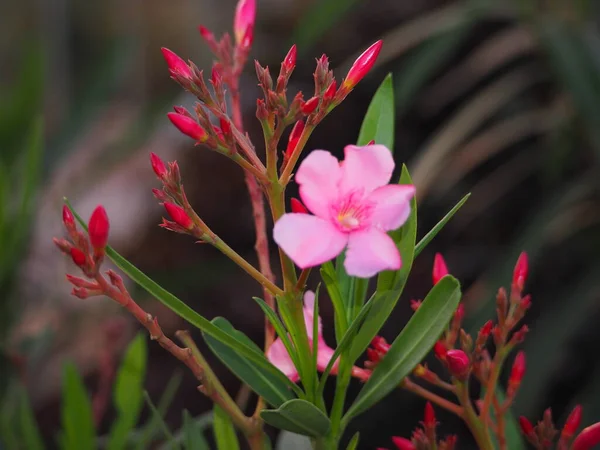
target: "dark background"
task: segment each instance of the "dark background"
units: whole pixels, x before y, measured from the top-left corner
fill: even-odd
[[[600,421],[600,327],[599,259],[600,59],[599,11],[593,0],[453,1],[425,0],[258,0],[258,20],[252,56],[275,70],[292,43],[298,43],[299,57],[289,90],[311,93],[314,58],[327,53],[339,81],[357,54],[380,37],[385,43],[376,68],[318,128],[307,148],[324,148],[340,155],[344,145],[356,141],[360,124],[374,91],[388,71],[393,73],[397,101],[395,153],[398,163],[406,162],[417,187],[421,237],[466,193],[473,193],[468,203],[415,262],[412,277],[382,335],[392,340],[410,316],[409,299],[424,297],[430,288],[433,254],[443,252],[452,273],[462,281],[467,311],[467,329],[474,333],[494,312],[494,294],[499,286],[510,284],[512,266],[521,250],[529,251],[531,268],[527,289],[534,298],[527,320],[532,330],[524,344],[529,366],[514,411],[536,420],[548,406],[560,425],[576,402],[584,404],[584,424]],[[3,196],[1,302],[3,377],[18,374],[26,384],[44,436],[51,442],[59,426],[60,372],[65,360],[74,360],[93,389],[105,361],[116,361],[138,326],[107,300],[71,298],[63,274],[74,269],[53,247],[51,237],[62,235],[60,208],[65,195],[85,218],[101,202],[111,218],[111,245],[206,317],[223,315],[258,342],[262,339],[262,315],[250,297],[261,293],[249,278],[212,249],[158,228],[162,211],[149,190],[158,186],[147,159],[150,151],[179,162],[193,206],[218,234],[249,260],[255,261],[250,207],[240,171],[225,159],[193,145],[170,127],[165,115],[174,104],[193,104],[168,75],[159,47],[165,46],[208,70],[212,58],[195,29],[201,23],[218,34],[231,29],[234,0],[140,0],[93,2],[78,0],[24,0],[0,5],[0,167],[7,183]],[[398,391],[352,425],[361,431],[361,448],[391,447],[391,435],[408,435],[422,415],[423,400]],[[158,346],[152,346],[146,387],[153,398],[159,397],[178,364]],[[197,415],[210,407],[186,372],[167,419],[176,430],[182,407]],[[44,144],[40,176],[29,177],[22,157],[37,114],[44,118]],[[245,122],[256,143],[262,142],[253,112],[258,89],[251,64],[243,80]],[[137,299],[158,316],[167,334],[187,325],[133,287]],[[35,187],[27,220],[19,224],[10,219],[15,197],[28,186]],[[441,433],[459,432],[459,448],[473,448],[462,424],[440,411]],[[323,305],[326,337],[332,344],[331,308]],[[9,247],[15,227],[26,233],[17,246]],[[237,388],[234,377],[218,366],[232,392]],[[103,425],[110,426],[110,410]]]

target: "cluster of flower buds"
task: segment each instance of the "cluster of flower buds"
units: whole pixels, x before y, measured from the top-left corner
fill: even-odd
[[[71,258],[74,264],[79,267],[87,278],[94,279],[97,275],[104,258],[109,232],[109,221],[104,207],[98,206],[93,212],[88,223],[88,233],[81,232],[77,228],[73,214],[68,206],[64,204],[62,216],[68,239],[60,239],[54,238],[53,241],[60,250]],[[96,282],[73,276],[67,274],[67,279],[73,286],[72,294],[80,298],[84,299],[94,295],[99,295],[103,292]]]
[[[425,406],[424,417],[420,427],[414,430],[411,439],[400,437],[392,437],[392,441],[398,450],[452,450],[456,447],[457,439],[457,435],[451,435],[438,442],[436,432],[437,423],[434,410],[431,403],[427,402]],[[387,450],[380,447],[378,450]]]
[[[365,367],[371,370],[375,368],[375,367],[388,351],[390,347],[386,339],[380,336],[376,336],[372,341],[370,346],[367,350],[367,361],[365,361]]]
[[[559,434],[553,422],[551,409],[548,409],[544,412],[543,419],[535,426],[526,418],[522,416],[519,419],[520,428],[527,441],[533,445],[537,450],[545,450],[553,448],[557,435],[559,436],[556,446],[556,450],[591,450],[600,444],[600,422],[583,429],[576,437],[576,433],[581,424],[582,418],[582,409],[581,405],[576,405],[569,415],[562,430]]]

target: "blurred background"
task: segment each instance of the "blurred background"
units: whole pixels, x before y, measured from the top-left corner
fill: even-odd
[[[289,91],[311,92],[315,58],[326,52],[339,80],[360,51],[379,38],[385,39],[377,67],[320,126],[307,145],[341,154],[344,145],[356,141],[359,126],[374,91],[387,73],[392,72],[396,94],[396,159],[407,164],[417,187],[421,237],[468,191],[472,198],[415,262],[411,280],[382,334],[392,340],[410,316],[409,299],[424,297],[430,287],[433,253],[442,252],[452,273],[462,281],[467,309],[467,328],[473,333],[494,314],[494,295],[499,286],[510,284],[512,268],[521,250],[529,252],[531,271],[526,290],[533,295],[533,307],[526,320],[532,329],[524,345],[529,368],[513,411],[537,420],[548,406],[560,425],[576,402],[584,405],[584,424],[600,421],[600,258],[600,4],[591,0],[312,0],[258,0],[258,20],[252,56],[275,70],[293,42],[300,52]],[[206,317],[222,315],[258,342],[262,340],[262,313],[249,296],[261,294],[251,279],[213,250],[157,227],[163,212],[149,191],[158,184],[147,160],[151,150],[166,160],[179,160],[191,202],[208,224],[247,259],[255,261],[250,207],[241,172],[225,159],[193,145],[170,126],[165,116],[173,105],[193,103],[170,78],[159,49],[163,45],[207,70],[212,59],[196,29],[200,23],[219,34],[230,30],[235,0],[140,0],[93,2],[80,0],[25,0],[0,4],[0,388],[0,448],[33,448],[19,441],[19,427],[30,431],[34,417],[47,448],[55,448],[60,425],[62,373],[68,360],[77,366],[91,395],[100,436],[109,430],[115,415],[109,392],[126,346],[139,329],[136,323],[108,300],[71,298],[64,274],[75,269],[52,245],[52,236],[62,236],[60,209],[65,195],[86,219],[97,204],[104,204],[111,220],[111,246]],[[144,388],[159,406],[171,431],[180,428],[183,409],[200,418],[211,406],[196,389],[195,380],[158,346],[150,344]],[[351,425],[361,432],[361,448],[391,447],[390,435],[408,436],[422,415],[424,401],[399,391]],[[243,80],[245,120],[249,133],[262,143],[253,110],[258,89],[251,64]],[[158,317],[167,335],[187,325],[132,285],[133,296]],[[441,434],[459,431],[459,448],[475,448],[466,431],[454,418],[439,411]],[[212,359],[232,393],[239,387],[234,377]],[[139,423],[147,424],[152,412],[144,406]],[[324,323],[331,323],[331,309],[324,305]]]

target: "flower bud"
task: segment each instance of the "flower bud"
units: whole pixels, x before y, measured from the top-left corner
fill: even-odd
[[[446,352],[446,361],[448,369],[453,376],[460,380],[466,379],[469,373],[470,367],[470,363],[469,358],[464,351],[455,349],[451,349]]]
[[[416,312],[421,305],[422,304],[422,300],[417,300],[411,299],[410,302],[410,306],[413,311]]]
[[[76,226],[75,224],[74,217],[70,209],[67,205],[63,205],[62,215],[63,221],[63,222],[67,230],[70,231],[75,230]]]
[[[295,198],[291,198],[290,202],[291,204],[291,209],[292,213],[295,213],[308,214],[308,210],[307,209],[301,201]]]
[[[234,33],[237,44],[240,45],[246,36],[248,30],[253,30],[256,16],[256,5],[255,0],[239,0],[236,9],[234,19]]]
[[[99,205],[93,212],[88,223],[88,233],[91,244],[94,249],[105,249],[108,240],[109,230],[109,221],[105,210],[103,206]]]
[[[509,385],[510,390],[512,385],[515,390],[519,386],[524,376],[526,369],[526,360],[524,351],[519,351],[516,356],[512,367],[508,383]]]
[[[205,27],[201,25],[198,28],[199,32],[201,36],[207,43],[212,49],[215,44],[216,44],[215,38],[213,33]]]
[[[183,228],[189,230],[193,229],[193,222],[182,207],[178,205],[169,202],[165,202],[164,206],[169,215],[173,220],[177,224]]]
[[[446,345],[441,341],[437,341],[434,345],[433,349],[435,354],[437,358],[441,360],[445,360],[447,351]]]
[[[522,292],[524,285],[527,278],[529,269],[528,264],[528,257],[526,252],[522,252],[519,257],[515,266],[513,273],[513,278],[512,283]]]
[[[266,107],[265,101],[262,99],[257,99],[257,105],[256,116],[259,121],[264,121],[268,119],[269,113]]]
[[[530,421],[525,417],[520,415],[519,419],[519,423],[522,433],[526,436],[530,436],[534,434],[534,428]]]
[[[289,136],[288,140],[288,144],[284,155],[286,159],[290,158],[304,130],[304,122],[301,120],[296,122]]]
[[[86,263],[86,256],[84,252],[77,248],[73,247],[70,249],[70,253],[73,261],[77,266],[81,267],[85,265]]]
[[[192,118],[182,114],[172,112],[167,114],[168,118],[179,131],[184,134],[199,142],[204,142],[208,139],[208,135],[204,129]]]
[[[449,274],[447,266],[443,257],[440,253],[436,253],[434,260],[433,268],[432,273],[433,285],[437,284],[443,277]]]
[[[290,49],[287,54],[282,63],[282,69],[283,69],[287,72],[289,72],[295,68],[296,64],[297,52],[297,48],[295,44],[290,48]]]
[[[308,115],[315,111],[319,104],[319,98],[317,97],[312,97],[312,98],[308,100],[301,106],[301,110],[303,114]]]
[[[436,426],[436,420],[435,413],[434,409],[432,405],[429,401],[427,401],[425,407],[423,424],[426,429],[434,429]]]
[[[187,63],[181,58],[169,49],[163,47],[161,50],[164,58],[168,66],[172,76],[176,77],[178,75],[185,78],[191,79],[193,75]]]
[[[408,439],[401,437],[392,437],[392,440],[394,444],[398,450],[415,450],[416,448],[409,439]]]
[[[379,54],[383,44],[384,43],[380,40],[373,44],[358,57],[349,71],[341,87],[346,90],[350,90],[354,88],[363,77],[371,70]]]
[[[150,156],[152,169],[154,171],[158,178],[162,180],[167,176],[168,172],[164,163],[161,158],[157,155],[155,153],[151,152]]]
[[[581,424],[582,416],[582,406],[577,404],[568,417],[561,433],[561,440],[570,440],[577,430]]]
[[[335,79],[334,79],[328,87],[325,92],[323,96],[323,102],[327,102],[331,101],[334,97],[337,91],[337,83]]]
[[[591,450],[600,443],[600,422],[598,422],[582,430],[582,431],[575,439],[571,447],[571,450]]]

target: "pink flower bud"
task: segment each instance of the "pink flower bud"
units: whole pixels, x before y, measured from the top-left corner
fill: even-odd
[[[514,286],[516,286],[521,290],[523,289],[525,282],[527,278],[529,269],[528,264],[528,257],[526,252],[522,252],[519,257],[515,266],[513,273],[513,278],[512,282]]]
[[[431,403],[428,401],[425,406],[423,424],[425,428],[429,428],[431,429],[436,427],[436,421],[435,412]]]
[[[436,253],[434,260],[433,268],[432,273],[433,285],[437,284],[443,277],[449,274],[447,266],[443,257],[440,253]]]
[[[228,136],[231,132],[231,126],[230,122],[226,119],[221,117],[219,120],[222,133],[226,136]]]
[[[167,175],[167,170],[165,165],[161,158],[157,155],[155,153],[151,152],[150,156],[152,168],[155,173],[160,180],[164,179]]]
[[[582,416],[582,406],[577,404],[569,415],[562,430],[561,435],[561,440],[569,440],[575,433],[581,424]]]
[[[206,42],[210,44],[216,41],[215,40],[213,33],[205,27],[201,25],[198,28],[199,32],[201,36]]]
[[[421,305],[422,304],[422,300],[410,300],[410,306],[413,311],[416,312]]]
[[[169,202],[165,202],[164,206],[169,215],[173,220],[177,224],[183,228],[189,230],[193,229],[193,223],[185,211],[181,206]]]
[[[525,417],[520,415],[519,420],[519,424],[522,432],[525,436],[529,436],[533,435],[534,431],[534,428],[530,421]]]
[[[291,209],[292,213],[297,213],[308,214],[308,210],[307,209],[301,201],[295,198],[291,198],[290,202],[291,204]]]
[[[282,64],[283,68],[286,72],[288,72],[294,69],[296,65],[297,52],[297,48],[295,44],[290,48],[290,49],[288,53],[284,59]]]
[[[192,73],[187,63],[181,58],[169,49],[163,47],[161,49],[164,58],[169,68],[172,75],[174,76],[178,75],[190,79],[192,78]]]
[[[68,231],[69,230],[74,230],[76,226],[75,224],[74,217],[70,209],[67,205],[63,205],[62,215],[63,221],[64,224]]]
[[[582,430],[582,431],[575,439],[571,447],[571,450],[592,450],[596,445],[600,444],[600,422],[598,422]]]
[[[167,115],[170,120],[178,129],[182,133],[186,135],[199,142],[204,142],[208,139],[208,135],[204,129],[193,119],[187,116],[180,114],[171,112],[167,114]]]
[[[319,104],[319,98],[317,97],[312,97],[312,98],[308,100],[301,106],[301,110],[303,114],[308,115],[315,111]]]
[[[435,354],[437,358],[441,360],[445,360],[447,351],[448,351],[445,344],[441,341],[437,341],[434,345],[433,349]]]
[[[94,249],[105,249],[108,240],[109,230],[109,219],[103,206],[99,205],[93,212],[88,223],[88,232],[90,241]]]
[[[301,120],[296,122],[289,136],[288,143],[285,153],[285,157],[289,159],[291,156],[304,130],[304,122]]]
[[[255,21],[256,11],[256,7],[255,0],[239,0],[236,8],[234,20],[234,33],[237,44],[240,45],[246,36],[248,30],[253,30]]]
[[[493,326],[493,322],[492,320],[488,320],[482,327],[480,331],[480,334],[483,336],[489,336],[491,333]]]
[[[455,349],[451,349],[446,352],[446,362],[449,370],[451,374],[455,377],[460,380],[464,380],[468,376],[470,365],[469,357],[467,355],[464,351]]]
[[[372,68],[379,54],[383,44],[384,43],[380,40],[373,44],[358,57],[349,71],[347,76],[342,85],[342,88],[349,90],[353,89],[358,83]]]
[[[516,356],[512,367],[509,379],[509,384],[517,386],[521,383],[526,370],[526,360],[524,351],[519,351]]]
[[[327,102],[331,101],[334,97],[337,91],[337,83],[335,79],[334,79],[326,90],[323,96],[323,100],[324,102],[328,101]]]
[[[415,450],[416,448],[409,439],[408,439],[401,437],[392,437],[392,440],[394,444],[397,448],[399,450]]]
[[[86,256],[83,251],[77,248],[73,247],[70,249],[70,253],[73,261],[76,265],[80,267],[85,265],[86,261]]]

